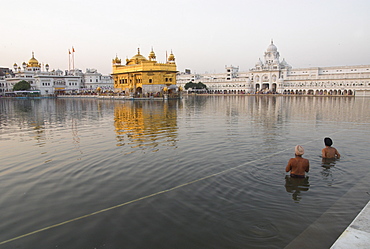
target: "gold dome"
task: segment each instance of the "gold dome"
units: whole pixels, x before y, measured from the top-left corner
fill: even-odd
[[[29,61],[27,66],[30,67],[39,67],[39,63],[37,59],[34,58],[34,52],[32,52],[32,57]]]
[[[147,61],[147,60],[144,56],[140,54],[140,50],[138,47],[138,54],[137,54],[134,56],[129,60],[128,59],[126,65],[138,64],[142,61]]]
[[[140,61],[145,60],[147,60],[144,56],[140,54],[140,50],[138,47],[138,52],[134,57],[133,55],[132,60],[136,60],[136,59]]]

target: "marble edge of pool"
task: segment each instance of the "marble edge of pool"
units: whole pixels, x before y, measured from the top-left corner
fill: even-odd
[[[370,248],[369,244],[370,224],[369,226],[370,212],[370,199],[368,177],[364,176],[359,182],[340,198],[325,212],[299,235],[284,248],[287,249],[294,249],[298,248],[302,249],[323,248],[339,249],[346,248]],[[365,244],[361,247],[354,244],[355,240],[359,243]],[[343,235],[342,233],[349,234],[349,236]],[[361,226],[359,226],[359,222],[361,219]],[[349,222],[348,217],[352,217]],[[350,232],[346,231],[350,228]],[[353,237],[352,240],[348,238]]]
[[[332,246],[331,249],[357,248],[361,249],[370,248],[370,200],[367,204],[356,217],[353,221],[345,230],[336,241]]]

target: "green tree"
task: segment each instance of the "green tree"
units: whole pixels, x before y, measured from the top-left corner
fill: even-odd
[[[31,86],[27,81],[23,80],[19,82],[14,85],[13,90],[13,91],[17,91],[28,90],[32,87]]]
[[[185,84],[184,88],[187,90],[190,88],[195,89],[207,89],[206,85],[200,82],[196,83],[192,82],[189,82]]]
[[[200,82],[198,82],[196,88],[197,89],[207,89],[207,86],[204,84]]]

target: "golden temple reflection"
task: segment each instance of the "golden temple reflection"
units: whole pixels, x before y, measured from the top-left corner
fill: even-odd
[[[177,109],[178,101],[132,101],[128,102],[124,102],[116,103],[114,109],[114,123],[117,136],[117,146],[121,146],[128,145],[132,148],[150,148],[155,149],[159,145],[163,145],[171,147],[176,146],[178,132],[177,121]]]

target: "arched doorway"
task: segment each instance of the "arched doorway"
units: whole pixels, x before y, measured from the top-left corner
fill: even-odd
[[[270,89],[269,87],[269,83],[263,83],[262,85],[262,89],[260,90],[265,90],[266,91]]]
[[[273,93],[276,93],[277,84],[275,83],[272,84],[272,89],[271,89]]]
[[[257,83],[255,87],[256,91],[259,91],[260,89],[260,84]]]

